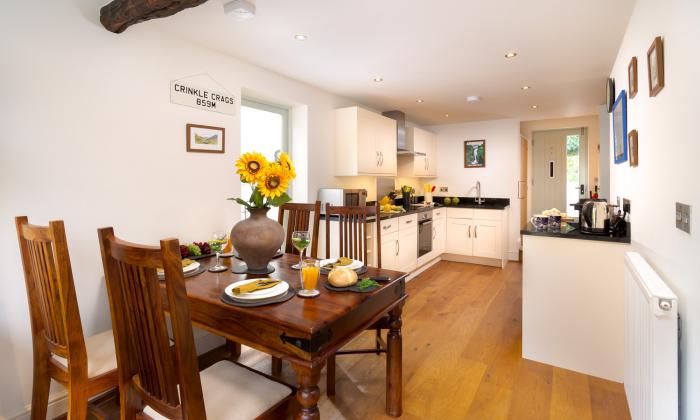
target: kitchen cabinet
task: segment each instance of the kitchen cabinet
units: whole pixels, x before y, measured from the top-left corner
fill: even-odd
[[[392,119],[356,106],[337,109],[335,113],[335,176],[377,175],[397,175],[397,132],[396,121]]]
[[[415,215],[404,216],[399,218],[399,222],[398,243],[399,247],[398,252],[398,266],[400,271],[411,271],[416,266],[418,251],[418,235],[417,216]]]
[[[417,153],[416,155],[402,155],[399,164],[399,176],[424,177],[437,177],[437,136],[433,133],[427,131],[416,127],[407,127],[406,132],[407,147]]]
[[[483,259],[500,260],[500,266],[505,266],[506,254],[507,233],[505,228],[507,221],[507,209],[501,210],[469,209],[463,208],[446,208],[445,253],[461,257],[478,257]]]
[[[382,268],[393,270],[399,270],[399,236],[398,231],[390,234],[382,236],[381,243],[381,248]]]
[[[433,210],[433,250],[431,254],[436,257],[440,255],[445,252],[446,230],[446,226],[445,209],[439,209],[437,210]]]

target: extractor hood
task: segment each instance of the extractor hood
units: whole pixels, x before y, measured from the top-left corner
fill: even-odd
[[[397,121],[397,155],[425,156],[425,153],[419,152],[415,152],[413,148],[413,143],[408,141],[406,134],[406,120],[404,112],[398,110],[386,111],[381,114]]]

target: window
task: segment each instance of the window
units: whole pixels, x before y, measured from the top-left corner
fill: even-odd
[[[247,99],[243,99],[241,109],[241,153],[256,151],[261,153],[269,159],[273,157],[277,151],[284,151],[289,152],[288,144],[289,130],[289,109],[267,104]],[[242,184],[241,191],[241,196],[245,199],[249,198],[252,192],[249,184]],[[276,219],[278,210],[274,207],[267,216]],[[247,218],[247,213],[245,208],[241,206],[241,219]]]

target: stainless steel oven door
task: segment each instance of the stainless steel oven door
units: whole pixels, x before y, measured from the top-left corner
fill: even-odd
[[[431,252],[432,251],[433,231],[433,225],[432,220],[427,220],[419,222],[418,230],[418,257],[420,257]]]

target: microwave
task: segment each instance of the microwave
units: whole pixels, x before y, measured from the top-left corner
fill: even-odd
[[[352,189],[330,188],[320,188],[318,194],[318,200],[321,201],[321,213],[325,214],[326,203],[329,203],[333,206],[365,206],[367,198],[367,189]]]

